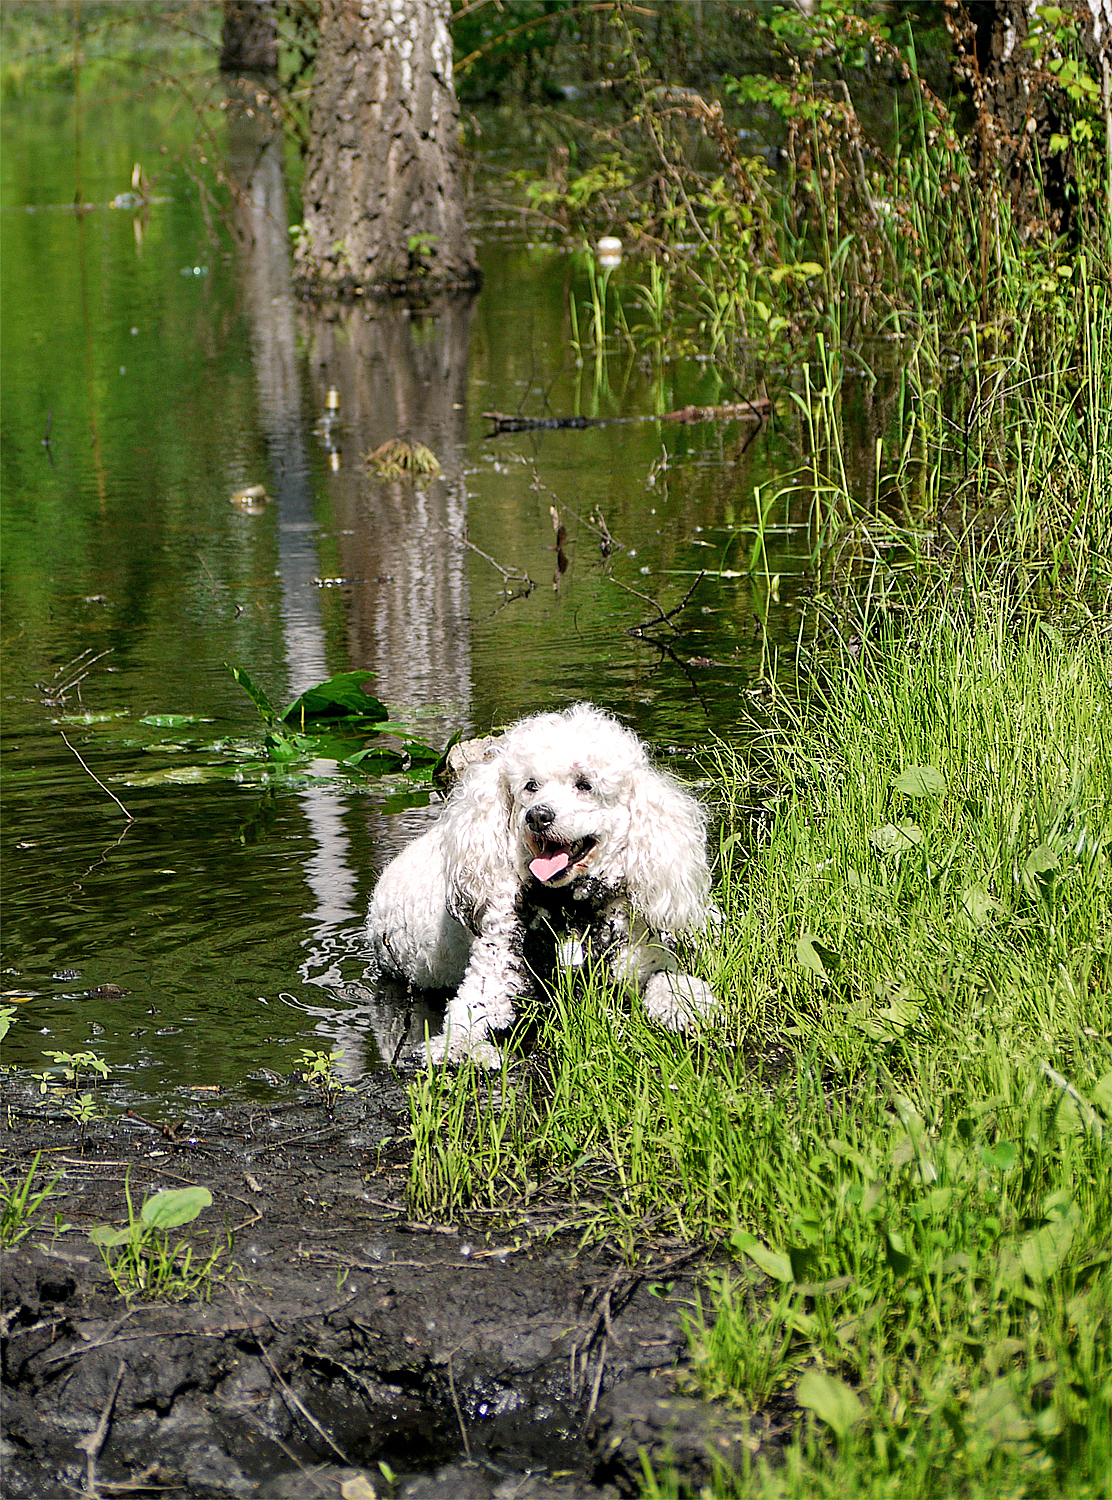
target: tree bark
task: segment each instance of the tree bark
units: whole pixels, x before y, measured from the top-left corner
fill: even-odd
[[[1040,67],[1028,45],[1032,0],[946,0],[946,20],[956,50],[955,73],[968,89],[976,112],[974,160],[984,173],[996,171],[1011,190],[1013,213],[1026,225],[1033,228],[1045,206],[1052,231],[1067,228],[1077,196],[1071,192],[1072,161],[1068,152],[1051,150],[1051,137],[1064,131],[1063,93],[1055,77]],[[1063,8],[1077,16],[1082,48],[1097,77],[1107,77],[1112,0],[1062,0]]]
[[[420,292],[477,286],[479,274],[464,217],[457,159],[458,113],[452,80],[448,0],[322,0],[318,56],[310,110],[310,143],[303,196],[304,221],[295,259],[300,290],[316,295]]]
[[[274,72],[278,65],[278,41],[276,0],[224,0],[221,56],[220,71],[238,73],[251,72]]]

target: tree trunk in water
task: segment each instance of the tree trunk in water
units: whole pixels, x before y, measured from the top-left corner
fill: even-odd
[[[304,224],[296,252],[299,289],[318,295],[359,295],[364,293],[433,291],[478,285],[479,276],[463,213],[457,163],[458,112],[452,82],[448,0],[323,0],[310,121],[310,142],[304,191]]]
[[[224,0],[224,5],[220,69],[225,72],[274,72],[278,65],[278,40],[276,6],[275,0]]]

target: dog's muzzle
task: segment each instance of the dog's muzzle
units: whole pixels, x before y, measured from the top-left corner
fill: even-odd
[[[526,839],[534,858],[529,863],[530,871],[538,881],[547,884],[552,882],[563,883],[561,877],[571,876],[582,863],[586,861],[598,842],[589,836],[573,842],[556,840],[531,832]]]

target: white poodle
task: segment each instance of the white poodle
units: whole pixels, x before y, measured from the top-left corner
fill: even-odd
[[[453,989],[443,1032],[427,1046],[432,1061],[474,1059],[488,1066],[499,1066],[502,1058],[488,1037],[513,1023],[515,998],[530,994],[556,968],[604,958],[614,978],[641,990],[648,1013],[672,1030],[712,1011],[716,999],[704,981],[680,972],[673,952],[676,936],[705,925],[710,878],[707,864],[705,814],[697,801],[668,776],[653,769],[636,735],[585,702],[563,711],[537,715],[516,723],[460,776],[437,823],[386,866],[371,899],[367,924],[381,971],[420,989]]]

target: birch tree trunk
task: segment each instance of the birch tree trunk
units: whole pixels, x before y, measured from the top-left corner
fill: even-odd
[[[299,290],[316,295],[420,292],[477,286],[479,275],[464,217],[457,159],[458,111],[452,81],[449,0],[322,0],[318,54],[310,111],[310,143],[303,196],[304,221],[295,256]]]

